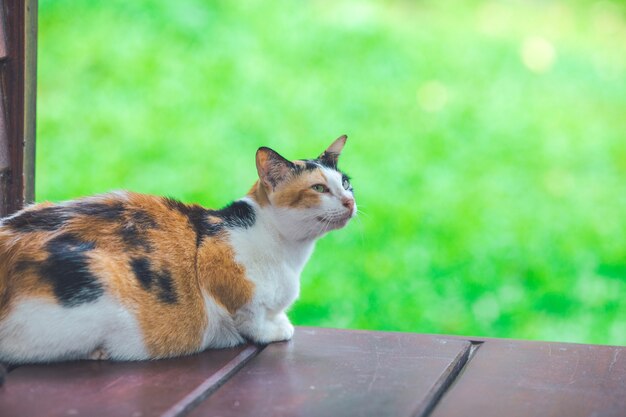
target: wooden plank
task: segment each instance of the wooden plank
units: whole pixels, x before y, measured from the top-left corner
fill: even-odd
[[[470,346],[469,342],[427,335],[306,328],[297,328],[293,341],[269,345],[252,361],[218,390],[191,412],[189,416],[331,416],[338,415],[373,416],[409,416],[426,409],[425,404],[434,400],[453,373],[462,357],[466,356]]]
[[[175,417],[186,413],[202,401],[209,395],[215,391],[233,375],[243,367],[251,359],[263,349],[257,346],[249,346],[236,357],[232,360],[179,401],[162,414],[162,417]]]
[[[133,362],[86,361],[62,363],[50,365],[22,366],[10,372],[4,385],[0,390],[0,416],[5,417],[44,416],[153,416],[160,415],[178,405],[181,410],[190,400],[187,395],[194,392],[199,397],[224,381],[232,372],[258,352],[259,348],[254,346],[243,346],[238,348],[208,351],[197,355],[168,360]]]
[[[540,416],[544,417],[611,416],[626,416],[626,348],[622,347],[517,341],[491,339],[485,341],[454,384],[444,396],[433,412],[431,417],[454,417],[477,416],[491,417]]]

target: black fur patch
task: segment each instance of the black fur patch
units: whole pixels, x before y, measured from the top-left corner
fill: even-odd
[[[66,207],[58,206],[52,206],[39,209],[26,211],[4,220],[2,223],[17,232],[28,232],[51,231],[58,230],[71,218],[71,214]]]
[[[315,161],[322,165],[332,169],[337,170],[338,156],[338,154],[326,152],[325,152]]]
[[[108,204],[104,203],[84,202],[79,201],[67,207],[72,212],[77,214],[95,217],[99,219],[111,221],[119,220],[123,214],[125,209],[123,203]]]
[[[310,171],[317,169],[320,167],[319,161],[315,160],[306,160],[303,159],[298,161],[305,163],[304,167],[303,167],[299,165],[294,165],[294,169],[297,173],[301,172]]]
[[[156,274],[156,282],[158,290],[157,296],[161,301],[165,303],[170,304],[176,303],[178,299],[170,272],[166,270],[162,270],[161,272]]]
[[[174,287],[172,278],[170,273],[165,269],[159,272],[156,272],[151,269],[150,261],[146,258],[133,258],[131,261],[131,267],[135,275],[143,288],[147,291],[155,291],[158,299],[163,302],[169,304],[176,303],[178,298]]]
[[[254,225],[256,218],[255,211],[251,205],[243,201],[236,201],[223,208],[212,213],[223,220],[226,226],[231,227],[235,227],[248,228]]]
[[[148,259],[144,258],[132,258],[131,261],[131,267],[136,277],[140,283],[142,287],[146,290],[150,290],[152,286],[153,280],[153,276]]]
[[[243,201],[236,201],[219,210],[208,210],[196,204],[185,204],[172,198],[164,198],[165,203],[170,209],[175,210],[185,215],[196,234],[196,245],[199,247],[204,237],[217,235],[225,227],[234,227],[249,228],[255,223],[256,217],[253,207],[249,204]],[[222,222],[213,223],[209,221],[209,216],[218,217]]]
[[[55,295],[62,305],[66,307],[72,307],[94,301],[104,293],[102,286],[95,275],[89,270],[87,253],[95,248],[95,243],[87,241],[83,241],[71,234],[62,234],[47,242],[46,249],[49,254],[48,258],[37,267],[41,278],[51,283]]]
[[[18,232],[30,232],[53,231],[60,229],[70,220],[77,215],[81,215],[92,216],[103,220],[114,221],[119,219],[124,211],[124,207],[122,203],[111,204],[99,203],[87,203],[78,201],[71,204],[51,206],[33,210],[29,210],[10,218],[4,220],[3,224]]]
[[[196,234],[196,246],[199,247],[204,237],[213,235],[219,232],[220,226],[209,222],[208,218],[210,211],[196,204],[185,204],[177,200],[170,198],[164,198],[164,202],[168,208],[175,210],[186,216],[190,225],[191,225]]]
[[[39,263],[30,259],[21,259],[16,262],[13,268],[13,273],[18,273],[18,274],[26,271],[35,269],[38,267]]]
[[[146,230],[151,229],[158,228],[158,224],[152,216],[143,210],[126,210],[126,218],[122,226],[120,233],[124,242],[129,246],[135,248],[141,248],[148,252],[152,252],[152,247],[146,236]]]
[[[345,175],[338,169],[337,164],[335,159],[329,158],[325,152],[320,158],[312,160],[300,160],[305,163],[305,167],[300,169],[300,171],[309,171],[317,169],[321,167],[329,168],[339,172]]]
[[[142,229],[156,228],[158,226],[156,220],[148,213],[142,210],[134,210],[129,212],[129,216],[130,218],[136,226]]]
[[[309,171],[318,169],[319,167],[319,166],[316,162],[306,160],[308,161],[305,161],[306,166],[306,170],[310,170]]]

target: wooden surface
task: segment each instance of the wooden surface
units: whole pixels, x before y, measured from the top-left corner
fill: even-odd
[[[163,414],[185,399],[187,395],[199,387],[208,379],[230,364],[245,362],[246,356],[239,356],[246,348],[241,348],[215,351],[177,359],[146,362],[113,363],[106,361],[90,361],[56,364],[45,366],[22,366],[10,372],[4,387],[0,389],[0,416],[62,416],[77,415],[93,417],[104,416],[157,416]],[[220,383],[219,378],[213,385]]]
[[[212,416],[217,409],[220,416],[258,415],[273,416],[334,416],[340,410],[350,410],[350,414],[364,416],[411,415],[424,405],[433,401],[442,382],[449,378],[455,366],[470,349],[470,342],[415,334],[352,332],[323,329],[300,329],[292,342],[269,345],[246,367],[193,411],[192,416]]]
[[[399,333],[354,331],[298,327],[291,342],[206,352],[189,357],[149,362],[119,363],[86,361],[60,364],[21,366],[11,371],[4,386],[0,390],[0,416],[168,416],[428,416],[439,417],[472,416],[626,416],[626,348],[618,347],[518,341],[491,339],[471,340],[455,337]]]
[[[451,388],[436,408],[433,417],[467,417],[467,410],[472,410],[472,415],[491,416],[539,416],[546,417],[609,416],[626,417],[626,348],[620,347],[516,341],[492,340],[484,343],[469,362],[462,375]]]

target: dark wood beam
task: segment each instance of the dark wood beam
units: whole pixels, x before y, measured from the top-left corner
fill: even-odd
[[[0,109],[0,215],[5,216],[20,209],[24,204],[34,201],[35,118],[36,74],[37,0],[3,0],[0,12],[0,88],[1,92]]]

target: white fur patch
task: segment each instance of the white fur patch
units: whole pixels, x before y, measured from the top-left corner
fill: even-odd
[[[233,320],[229,313],[223,308],[211,297],[203,293],[203,295],[208,322],[207,327],[203,335],[201,350],[209,348],[225,348],[235,346],[244,342],[243,337],[238,333]]]
[[[0,361],[12,363],[41,362],[88,358],[95,349],[103,349],[111,359],[122,360],[137,360],[149,358],[137,321],[130,312],[108,296],[103,296],[94,302],[68,308],[62,306],[52,301],[41,299],[25,299],[16,302],[14,307],[7,317],[0,323]]]
[[[289,232],[289,224],[282,223],[282,229],[276,226],[276,209],[271,207],[260,207],[253,201],[246,198],[246,202],[254,206],[256,214],[256,223],[248,229],[229,229],[229,239],[235,253],[235,260],[245,268],[247,278],[255,284],[254,299],[235,314],[235,324],[239,332],[246,337],[258,342],[267,343],[274,341],[289,339],[293,333],[293,328],[283,312],[299,297],[300,283],[300,275],[313,250],[315,239],[309,239],[298,241],[286,238],[282,233]]]

